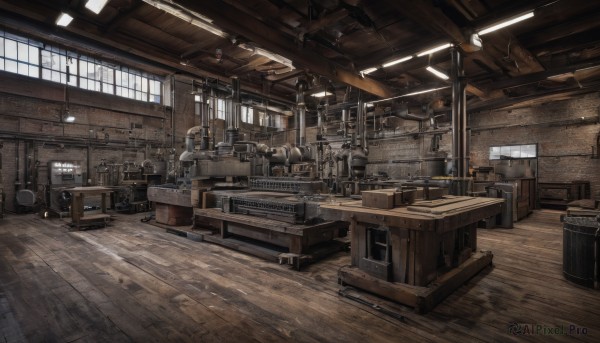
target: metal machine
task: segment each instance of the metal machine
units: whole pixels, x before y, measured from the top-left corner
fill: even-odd
[[[97,184],[112,186],[114,190],[112,197],[112,206],[117,212],[134,213],[149,211],[150,207],[147,195],[147,190],[149,185],[159,184],[163,182],[165,169],[164,167],[165,163],[160,161],[155,162],[146,160],[140,163],[125,161],[122,165],[108,164],[103,160],[96,168]],[[122,166],[122,172],[119,171]]]
[[[48,164],[48,179],[49,185],[47,189],[47,198],[48,210],[53,212],[61,217],[69,214],[69,208],[71,204],[71,194],[65,190],[70,188],[83,186],[83,178],[81,162],[79,161],[50,161]]]

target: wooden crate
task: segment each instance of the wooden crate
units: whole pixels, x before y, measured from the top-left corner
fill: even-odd
[[[193,208],[174,205],[165,204],[161,203],[155,203],[155,216],[158,223],[175,226],[190,225],[192,224],[193,216]]]
[[[395,207],[395,195],[393,190],[375,190],[371,191],[362,191],[362,206],[369,207],[385,209],[390,209]]]
[[[415,199],[416,193],[416,189],[397,190],[393,189],[380,189],[382,190],[361,191],[362,199],[362,206],[384,209],[388,209],[412,203]]]

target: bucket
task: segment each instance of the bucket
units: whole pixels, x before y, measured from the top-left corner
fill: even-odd
[[[596,218],[592,217],[566,217],[564,221],[563,234],[563,273],[566,279],[583,286],[599,289],[600,285],[599,281],[600,269],[600,226]]]

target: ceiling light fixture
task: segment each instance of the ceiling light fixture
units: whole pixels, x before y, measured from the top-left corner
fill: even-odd
[[[361,71],[360,70],[360,74],[364,76],[365,75],[367,75],[377,70],[379,68],[375,67],[371,67],[373,68],[368,68]]]
[[[278,54],[276,54],[262,48],[256,47],[250,44],[242,43],[237,46],[241,48],[253,52],[253,54],[257,54],[268,58],[274,61],[284,65],[288,67],[293,70],[295,69],[291,60]]]
[[[432,54],[438,51],[451,47],[453,45],[450,43],[446,43],[444,44],[439,46],[417,53],[417,57],[419,57]]]
[[[214,25],[211,19],[194,12],[187,9],[175,7],[179,5],[166,3],[162,1],[154,0],[142,0],[146,3],[156,8],[164,11],[189,23],[207,31],[223,38],[229,39],[230,35]]]
[[[73,123],[75,121],[75,117],[74,116],[70,114],[68,110],[65,110],[62,120],[67,123]]]
[[[56,21],[56,25],[64,27],[67,27],[71,22],[74,18],[70,15],[68,13],[62,12],[59,16]]]
[[[448,80],[449,78],[449,76],[442,72],[431,66],[429,66],[425,69],[427,70],[438,77],[444,80]]]
[[[324,97],[333,95],[332,93],[325,91],[321,91],[323,92],[319,92],[311,94],[311,96],[316,97]]]
[[[389,98],[378,100],[372,101],[369,103],[367,103],[367,107],[369,104],[373,104],[390,101],[395,99],[404,97],[417,95],[436,91],[444,89],[450,88],[450,86],[445,86],[441,87],[429,89],[428,89],[405,94]]]
[[[499,23],[495,24],[492,25],[477,32],[479,36],[485,35],[485,34],[493,32],[500,29],[514,24],[533,17],[534,15],[534,11],[530,11],[530,12],[525,13],[505,20]]]
[[[419,91],[414,92],[402,95],[403,96],[410,96],[422,94],[432,92],[439,90],[446,89],[446,88],[450,88],[450,86],[445,86],[443,87],[442,87],[430,89]]]
[[[91,11],[96,14],[99,14],[105,6],[107,4],[108,0],[88,0],[85,5],[85,7],[89,9]]]
[[[394,60],[391,61],[383,64],[382,67],[386,68],[403,62],[410,60],[414,57],[412,56],[407,56],[402,58]]]

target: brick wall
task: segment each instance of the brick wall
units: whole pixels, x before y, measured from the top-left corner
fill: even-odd
[[[600,160],[591,158],[591,146],[596,144],[596,138],[600,131],[600,125],[598,119],[600,112],[600,97],[598,93],[592,93],[573,100],[555,102],[533,107],[509,111],[496,111],[470,114],[470,123],[474,131],[471,138],[471,157],[473,165],[488,165],[489,147],[495,145],[520,144],[538,143],[538,179],[543,182],[556,181],[589,180],[592,186],[592,194],[600,194]]]
[[[522,109],[490,111],[479,113],[469,113],[469,126],[472,130],[470,141],[470,150],[471,166],[489,166],[489,147],[496,145],[525,144],[538,144],[538,177],[540,181],[556,181],[589,180],[592,186],[592,194],[600,194],[600,160],[591,158],[591,146],[596,144],[596,138],[600,131],[598,120],[600,112],[600,95],[596,92],[571,100],[561,101]],[[399,120],[395,131],[389,130],[383,132],[383,138],[369,141],[369,164],[366,169],[368,175],[384,172],[393,177],[402,177],[423,175],[429,167],[421,162],[390,163],[394,160],[411,160],[428,159],[434,157],[446,157],[451,160],[452,148],[452,135],[450,131],[442,135],[439,153],[433,153],[429,151],[431,135],[412,136],[405,134],[417,130],[417,122]]]

